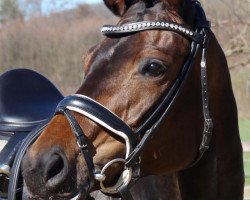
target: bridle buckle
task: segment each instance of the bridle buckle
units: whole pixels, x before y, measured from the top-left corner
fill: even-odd
[[[207,150],[209,147],[212,136],[213,128],[213,124],[212,119],[205,119],[204,125],[204,129],[202,141],[201,145],[200,150]]]
[[[204,126],[204,132],[210,134],[212,133],[213,129],[213,123],[211,118],[209,119],[205,119]]]
[[[83,143],[82,145],[81,142],[77,140],[77,144],[80,149],[87,149],[88,145]]]

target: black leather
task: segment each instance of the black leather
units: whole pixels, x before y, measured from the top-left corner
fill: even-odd
[[[123,186],[119,188],[118,187],[118,192],[120,196],[122,199],[123,200],[134,200],[134,199],[128,187],[126,185],[125,187]]]
[[[64,98],[58,105],[57,110],[63,108],[63,109],[67,107],[68,106],[74,107],[87,112],[91,114],[97,118],[101,120],[110,126],[114,129],[118,130],[126,134],[129,139],[130,145],[133,150],[138,142],[138,138],[137,135],[133,132],[129,126],[118,117],[109,110],[103,106],[100,105],[89,98],[88,98],[84,96],[69,96]]]
[[[17,150],[22,152],[23,148],[19,149],[22,144],[23,139],[29,136],[33,138],[33,133],[29,133],[37,126],[46,123],[53,115],[58,102],[64,99],[62,95],[50,81],[41,75],[34,71],[26,69],[15,69],[5,73],[0,76],[0,135],[5,136],[10,138],[6,145],[0,153],[0,166],[6,165],[13,169],[17,164],[17,163],[13,165],[14,159],[18,159],[16,157]],[[9,176],[5,179],[1,179],[0,183],[0,199],[7,196],[7,187],[9,183]],[[16,193],[18,185],[18,173],[12,171],[11,176],[12,176],[11,181],[15,176],[14,183],[15,190],[10,190],[15,197],[20,195]],[[18,167],[19,167],[21,162],[20,160]],[[2,177],[5,174],[1,174]],[[13,184],[9,184],[13,186]]]
[[[54,85],[47,79],[43,76],[34,71],[27,69],[15,69],[5,73],[0,76],[0,131],[30,131],[36,126],[49,119],[54,113],[54,111],[59,101],[63,99],[62,95]]]
[[[84,133],[71,111],[66,108],[57,110],[57,112],[63,114],[67,119],[76,138],[77,143],[85,160],[88,169],[89,177],[89,190],[94,184],[95,179],[94,177],[95,169],[92,156],[90,150],[87,137]]]
[[[20,200],[23,198],[19,196],[22,196],[22,184],[21,167],[21,163],[24,156],[28,148],[39,136],[43,130],[46,126],[46,122],[45,124],[40,125],[30,132],[26,138],[23,141],[19,149],[18,150],[14,160],[13,165],[11,169],[11,175],[9,180],[8,195],[8,200]]]
[[[15,148],[19,142],[23,140],[27,135],[29,133],[25,132],[19,132],[19,134],[13,134],[10,138],[8,142],[5,146],[0,153],[0,164],[4,164],[11,165],[14,159],[12,153]],[[2,134],[0,131],[0,135]]]
[[[133,33],[149,30],[160,30],[173,31],[185,36],[186,37],[191,39],[191,40],[196,42],[200,44],[203,42],[203,37],[199,32],[195,32],[192,30],[188,28],[177,23],[175,23],[171,21],[141,21],[139,22],[128,23],[121,25],[104,25],[102,31],[103,34],[109,37],[123,37]],[[164,26],[160,25],[163,23],[169,23],[169,26]],[[153,23],[152,22],[156,25],[146,26],[146,24],[151,23]],[[126,27],[130,27],[132,28],[123,29]],[[142,26],[142,24],[145,24],[145,26]],[[181,30],[185,28],[185,31]],[[188,34],[191,33],[193,34]]]
[[[64,98],[58,105],[56,109],[56,114],[63,114],[67,119],[71,127],[72,131],[76,138],[76,141],[81,151],[86,163],[88,169],[89,177],[89,189],[94,185],[95,177],[94,179],[95,168],[92,155],[91,155],[87,137],[86,136],[72,113],[71,114],[72,108],[77,108],[76,112],[83,114],[83,116],[88,117],[98,124],[105,127],[105,123],[111,128],[110,132],[116,134],[111,130],[113,129],[117,131],[123,132],[129,138],[130,152],[127,152],[130,154],[135,147],[137,143],[138,138],[137,137],[126,123],[122,121],[119,117],[114,114],[109,110],[92,99],[83,95],[73,95]],[[132,200],[132,197],[127,188],[121,187],[119,191],[122,198],[126,200]],[[94,118],[90,116],[94,116]],[[87,113],[87,115],[84,114]]]

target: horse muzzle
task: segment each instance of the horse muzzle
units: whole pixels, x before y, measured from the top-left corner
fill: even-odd
[[[53,199],[70,199],[72,189],[77,187],[76,183],[72,181],[76,178],[76,172],[70,169],[68,160],[64,152],[61,147],[55,146],[49,150],[39,155],[34,158],[31,156],[33,152],[32,153],[32,148],[28,150],[23,160],[22,165],[23,176],[24,178],[28,193],[32,196],[32,194],[36,194],[36,196],[49,198],[51,193],[53,195]],[[32,197],[34,199],[38,199],[33,197]]]

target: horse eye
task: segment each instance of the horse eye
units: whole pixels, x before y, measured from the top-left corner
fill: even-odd
[[[152,62],[146,63],[143,67],[141,71],[144,75],[156,77],[162,75],[166,70],[167,69],[165,65],[161,62],[158,62],[154,61]]]

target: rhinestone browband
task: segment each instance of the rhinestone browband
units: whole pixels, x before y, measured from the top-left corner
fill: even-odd
[[[202,38],[203,38],[201,34],[179,24],[173,22],[163,21],[141,21],[143,22],[126,23],[128,24],[118,25],[104,25],[101,31],[104,35],[109,36],[114,36],[120,34],[126,34],[138,32],[146,30],[157,30],[155,29],[162,30],[167,30],[177,32],[190,38],[193,40],[199,42],[197,43],[202,43]]]

